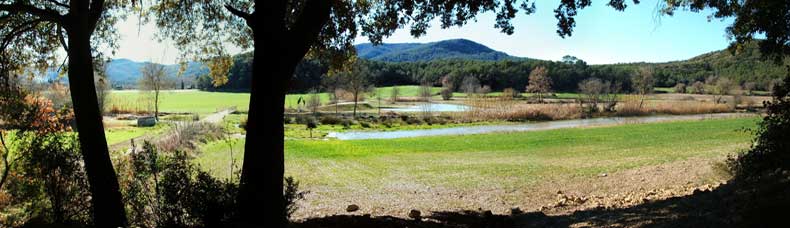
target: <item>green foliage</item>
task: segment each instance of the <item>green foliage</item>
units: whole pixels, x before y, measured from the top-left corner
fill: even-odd
[[[773,171],[777,169],[786,170],[790,170],[790,135],[786,133],[790,131],[790,86],[785,86],[790,84],[790,66],[788,69],[788,77],[785,78],[783,86],[776,88],[773,94],[776,100],[767,102],[766,111],[766,115],[760,123],[755,133],[757,137],[751,149],[747,152],[742,154],[730,162],[737,179],[754,179],[759,178],[767,171]]]
[[[12,205],[23,207],[29,218],[34,218],[38,223],[49,224],[73,224],[78,225],[91,223],[90,194],[88,190],[88,182],[79,152],[79,146],[75,135],[62,132],[42,134],[30,132],[23,134],[17,134],[15,148],[18,148],[16,163],[13,176],[10,180],[6,189],[12,196]]]
[[[133,226],[150,227],[214,227],[227,225],[232,223],[235,216],[235,201],[238,184],[227,180],[220,181],[192,165],[185,152],[177,151],[163,155],[159,153],[157,147],[145,141],[142,150],[132,153],[121,165],[121,181],[125,200],[130,216],[130,221]]]

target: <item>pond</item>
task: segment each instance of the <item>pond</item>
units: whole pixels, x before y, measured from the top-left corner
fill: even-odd
[[[425,111],[438,112],[460,112],[468,110],[469,106],[457,104],[432,103],[431,103],[426,104],[422,104],[411,106],[399,108],[390,108],[382,109],[382,111],[405,112],[421,112]]]
[[[430,129],[410,130],[388,131],[365,131],[331,132],[326,136],[342,140],[375,139],[387,139],[428,136],[453,135],[479,134],[497,132],[516,132],[546,130],[566,128],[613,125],[622,124],[633,124],[659,122],[681,120],[697,120],[742,117],[755,116],[755,114],[731,113],[720,113],[716,114],[678,115],[643,116],[641,117],[614,117],[583,119],[552,121],[534,122],[518,124],[485,125],[477,126],[470,126]]]

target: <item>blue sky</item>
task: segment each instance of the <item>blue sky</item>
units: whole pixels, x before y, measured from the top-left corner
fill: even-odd
[[[658,16],[655,1],[644,1],[638,5],[629,4],[625,12],[619,12],[605,5],[609,1],[596,0],[592,6],[578,12],[573,36],[565,39],[559,37],[556,32],[556,21],[552,10],[557,7],[559,1],[536,1],[537,12],[529,16],[520,12],[513,22],[516,29],[514,35],[506,35],[494,28],[495,14],[481,14],[476,21],[459,28],[441,29],[437,21],[429,30],[425,36],[416,39],[411,37],[407,29],[399,30],[384,43],[419,42],[429,42],[457,38],[463,38],[475,41],[494,49],[516,56],[552,60],[558,60],[565,55],[576,56],[592,64],[627,62],[661,62],[686,59],[708,52],[727,48],[729,41],[726,36],[725,28],[732,23],[732,19],[722,20],[713,18],[709,23],[707,17],[712,11],[707,11],[696,13],[678,10],[674,16]],[[357,43],[368,42],[366,37],[359,37]]]
[[[537,1],[537,12],[532,15],[519,14],[514,20],[515,31],[514,35],[506,35],[494,28],[494,14],[480,14],[477,19],[460,28],[441,29],[437,21],[428,31],[427,35],[417,38],[412,37],[406,29],[399,30],[384,41],[388,43],[415,42],[430,42],[448,39],[463,38],[475,41],[494,49],[516,56],[552,60],[558,60],[565,55],[574,55],[592,64],[631,62],[661,62],[686,59],[701,54],[726,48],[730,42],[726,36],[725,29],[733,19],[721,20],[715,18],[708,22],[710,11],[696,13],[679,10],[674,16],[658,16],[655,1],[644,1],[638,5],[629,4],[625,12],[619,12],[605,5],[609,1],[599,0],[594,1],[592,6],[580,11],[577,17],[573,37],[562,39],[556,33],[556,20],[553,15],[553,10],[558,4],[557,0]],[[148,61],[171,64],[176,62],[178,51],[169,42],[159,43],[152,35],[156,28],[151,24],[138,27],[137,20],[131,17],[117,25],[121,34],[120,48],[113,57],[131,59],[137,61]],[[358,37],[356,43],[367,43],[367,37]],[[231,47],[231,53],[239,53],[240,49]]]

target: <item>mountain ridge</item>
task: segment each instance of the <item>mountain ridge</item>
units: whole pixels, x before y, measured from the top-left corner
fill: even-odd
[[[492,49],[482,44],[466,39],[450,39],[440,41],[425,43],[386,43],[378,45],[374,45],[370,43],[357,44],[355,46],[357,50],[357,54],[360,58],[369,60],[391,62],[407,62],[428,61],[450,59],[463,59],[486,60],[496,61],[507,59],[517,59],[521,57],[515,57],[503,52]]]

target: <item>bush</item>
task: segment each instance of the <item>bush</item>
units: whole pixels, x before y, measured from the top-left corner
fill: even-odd
[[[312,117],[311,116],[303,115],[297,115],[295,118],[295,123],[298,124],[303,124],[301,125],[307,124],[308,120]]]
[[[519,93],[519,92],[512,88],[505,88],[502,93],[501,95],[501,99],[507,100],[511,100],[511,99],[520,97],[521,96]]]
[[[191,122],[187,123],[179,124],[173,128],[169,134],[156,142],[157,146],[164,151],[187,150],[192,150],[196,149],[199,143],[204,143],[222,138],[224,133],[224,131],[222,127],[216,124],[205,122]]]
[[[790,171],[790,134],[786,134],[790,131],[790,82],[790,70],[783,83],[774,88],[774,101],[766,102],[766,115],[760,123],[756,133],[757,137],[751,149],[746,153],[741,154],[735,159],[730,162],[737,179],[754,179],[759,178],[762,174],[776,170],[783,170]]]
[[[333,115],[326,115],[321,117],[320,118],[320,123],[326,125],[337,125],[342,123],[343,120],[344,119]]]
[[[168,156],[161,156],[153,144],[144,141],[143,149],[131,154],[120,164],[120,182],[124,195],[124,201],[130,209],[129,219],[132,226],[147,227],[219,227],[233,223],[236,216],[234,208],[238,185],[234,182],[217,180],[193,165],[188,159],[186,153],[179,151],[175,151]]]
[[[304,195],[308,194],[308,191],[303,191],[299,190],[299,182],[295,180],[291,177],[284,177],[284,191],[285,207],[285,211],[284,209],[286,219],[290,219],[292,215],[298,208],[296,202],[300,200],[304,199]]]
[[[365,121],[360,121],[359,123],[361,127],[366,128],[370,128],[371,126],[371,124],[369,122]]]
[[[30,132],[28,134],[18,135],[17,140],[18,155],[15,168],[5,188],[11,195],[11,206],[19,208],[27,214],[19,216],[20,220],[32,219],[31,222],[39,224],[58,224],[69,225],[90,224],[90,194],[88,190],[87,176],[82,165],[82,158],[79,153],[79,145],[75,135],[61,132],[41,134]]]
[[[347,119],[342,119],[341,124],[344,128],[345,129],[350,129],[353,124],[353,120]]]
[[[674,87],[674,91],[677,93],[686,93],[686,84],[682,83],[677,83]]]
[[[423,120],[419,118],[416,118],[412,117],[407,119],[406,118],[406,123],[413,125],[418,125],[423,124]]]
[[[283,120],[284,124],[293,124],[295,122],[294,118],[289,117],[285,116]]]

